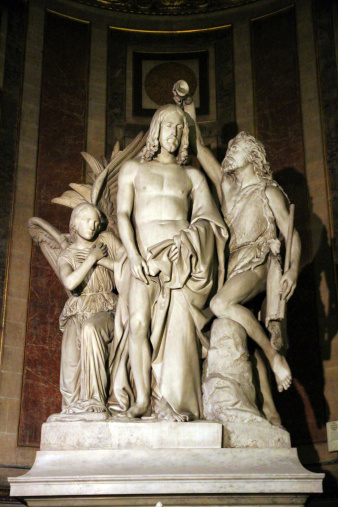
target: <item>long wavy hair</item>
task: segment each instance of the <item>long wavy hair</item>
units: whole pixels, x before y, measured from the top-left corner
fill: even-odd
[[[187,161],[188,157],[189,137],[189,129],[186,117],[183,111],[178,106],[170,104],[162,106],[155,112],[151,122],[146,145],[141,153],[141,162],[150,161],[160,152],[160,145],[159,140],[161,124],[168,115],[174,112],[178,113],[183,121],[183,127],[182,136],[176,159],[177,163],[180,165],[184,165]]]
[[[266,159],[266,152],[263,144],[251,134],[245,131],[241,131],[241,132],[237,134],[235,138],[229,141],[228,145],[228,149],[230,149],[233,143],[237,140],[244,141],[244,145],[246,150],[246,160],[253,165],[255,173],[262,178],[270,180],[272,179],[272,171],[269,163]],[[226,160],[226,156],[222,163],[222,169],[225,170]]]

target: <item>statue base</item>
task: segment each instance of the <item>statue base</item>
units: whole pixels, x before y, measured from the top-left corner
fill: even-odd
[[[41,442],[41,451],[82,450],[136,449],[154,449],[158,448],[165,449],[196,448],[222,448],[222,425],[218,423],[199,420],[188,423],[184,422],[170,422],[153,419],[141,420],[123,418],[122,422],[114,419],[92,423],[76,420],[72,422],[47,422],[42,425]]]
[[[304,505],[308,494],[321,492],[323,475],[309,472],[302,467],[298,460],[296,449],[152,449],[150,450],[111,450],[39,451],[32,470],[23,476],[10,479],[12,496],[23,498],[29,506],[65,506],[74,505],[81,506],[116,505],[130,506],[139,505],[155,507],[159,501],[165,506],[180,505],[271,505]]]
[[[308,494],[321,492],[323,475],[310,472],[304,469],[298,459],[296,449],[278,448],[257,449],[251,448],[242,449],[222,448],[222,425],[203,421],[184,423],[130,421],[130,424],[109,422],[101,423],[46,423],[43,428],[41,450],[37,452],[36,460],[31,470],[21,477],[10,478],[11,496],[21,498],[30,506],[125,506],[176,506],[189,505],[194,507],[207,505],[212,506],[248,505],[255,506],[304,505]],[[79,448],[70,449],[71,438]],[[102,449],[103,442],[112,448]],[[98,448],[85,449],[85,445]],[[148,434],[147,438],[141,438],[142,434]],[[93,440],[87,440],[90,433]]]

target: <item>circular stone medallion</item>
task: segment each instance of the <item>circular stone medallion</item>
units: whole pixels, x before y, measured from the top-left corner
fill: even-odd
[[[185,64],[177,62],[164,62],[153,67],[148,73],[145,79],[145,90],[150,99],[158,105],[168,104],[173,102],[172,93],[172,86],[179,80],[185,80],[189,85],[190,93],[193,97],[197,87],[197,78],[194,72]]]

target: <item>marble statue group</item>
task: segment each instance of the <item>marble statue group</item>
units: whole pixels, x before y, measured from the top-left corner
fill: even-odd
[[[229,142],[225,158],[221,165],[203,141],[196,119],[195,106],[185,82],[177,82],[173,88],[174,103],[160,107],[154,115],[147,135],[142,133],[122,151],[116,143],[110,162],[100,162],[87,153],[82,153],[92,170],[93,184],[71,184],[71,189],[52,201],[73,208],[68,234],[62,234],[44,219],[33,217],[29,222],[30,233],[43,252],[68,294],[68,299],[60,317],[60,329],[63,334],[60,379],[62,412],[51,416],[51,420],[105,420],[128,421],[141,418],[145,421],[164,420],[181,422],[202,419],[217,420],[223,424],[255,422],[279,426],[281,422],[272,397],[268,371],[273,373],[278,391],[287,390],[293,378],[285,356],[285,305],[294,292],[298,275],[301,246],[298,233],[293,227],[289,201],[283,189],[274,181],[263,144],[248,132],[241,132]],[[253,312],[250,303],[260,294],[267,294],[259,313]],[[194,150],[202,170],[188,165],[189,149]],[[287,260],[282,264],[281,249],[282,236],[286,242]],[[248,339],[255,343],[255,352],[250,355],[247,348]],[[260,389],[263,405],[257,405],[255,392]],[[253,383],[252,365],[257,369],[259,382]]]

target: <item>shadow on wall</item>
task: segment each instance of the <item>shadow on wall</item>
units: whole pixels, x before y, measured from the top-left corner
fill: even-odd
[[[238,126],[236,122],[231,122],[222,126],[221,131],[221,145],[217,150],[217,154],[214,153],[218,161],[222,162],[226,154],[227,149],[228,145],[228,142],[234,138],[239,132]]]
[[[303,254],[297,288],[288,306],[287,325],[289,344],[288,359],[294,378],[293,384],[287,392],[274,396],[284,426],[290,431],[293,445],[307,444],[306,455],[302,456],[302,448],[300,448],[300,460],[306,463],[318,463],[318,454],[312,444],[326,441],[326,424],[330,415],[329,408],[324,395],[324,382],[323,361],[331,358],[331,344],[336,332],[337,293],[335,284],[332,252],[326,228],[319,216],[313,212],[312,199],[304,176],[292,167],[287,167],[278,172],[274,177],[287,193],[290,199],[296,206],[295,226],[301,235]],[[326,481],[332,485],[333,477],[328,474]],[[314,233],[311,240],[311,228]],[[304,212],[308,207],[308,215]],[[320,291],[324,287],[325,291]]]

